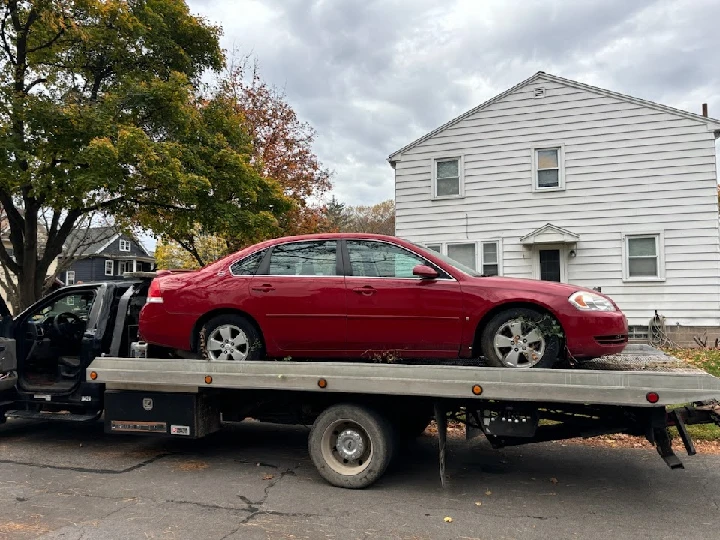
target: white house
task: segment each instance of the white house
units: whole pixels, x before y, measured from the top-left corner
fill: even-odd
[[[456,118],[392,154],[388,160],[395,170],[397,235],[427,245],[488,274],[562,281],[600,289],[612,297],[628,317],[632,337],[643,337],[656,310],[664,317],[668,335],[682,342],[692,341],[692,335],[709,328],[720,336],[720,241],[715,141],[720,134],[720,121],[540,72],[516,86]]]

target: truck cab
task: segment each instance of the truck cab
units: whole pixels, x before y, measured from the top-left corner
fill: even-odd
[[[145,300],[150,279],[131,279],[124,281],[88,283],[64,287],[49,294],[13,318],[4,302],[0,306],[0,422],[7,416],[12,417],[75,420],[90,420],[98,417],[103,409],[103,397],[101,385],[87,383],[85,377],[86,367],[98,356],[124,357],[130,355],[130,343],[137,340],[138,314]]]

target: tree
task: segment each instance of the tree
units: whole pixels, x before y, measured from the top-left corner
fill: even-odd
[[[316,232],[321,226],[323,214],[319,201],[331,187],[331,172],[323,166],[312,149],[316,134],[315,130],[306,122],[302,122],[287,101],[285,93],[262,80],[257,62],[251,62],[250,56],[244,56],[230,66],[219,86],[222,94],[235,103],[236,108],[244,117],[251,137],[253,155],[260,165],[264,176],[276,180],[282,187],[284,194],[295,202],[294,208],[282,216],[280,223],[281,233],[289,235]]]
[[[395,202],[391,199],[369,206],[347,206],[333,196],[324,209],[324,223],[327,231],[344,232],[360,232],[390,235],[395,235]]]
[[[360,232],[389,235],[395,235],[395,202],[391,199],[371,206],[356,206],[348,208],[348,222],[344,229],[348,232]]]
[[[162,241],[157,244],[155,252],[155,257],[158,269],[196,269],[203,265],[187,250],[180,246],[177,242],[169,241]],[[224,239],[217,236],[197,235],[195,239],[195,248],[202,260],[209,263],[217,260],[227,254],[227,245]]]
[[[0,264],[16,281],[19,307],[26,307],[42,295],[48,270],[71,232],[84,217],[98,211],[114,215],[121,227],[135,222],[181,240],[199,227],[209,234],[242,228],[250,239],[278,228],[278,217],[293,206],[278,184],[266,177],[253,160],[249,135],[233,103],[221,95],[199,99],[200,77],[205,70],[221,71],[225,62],[217,39],[221,30],[190,14],[185,1],[173,0],[0,0],[0,203],[7,214],[8,236],[14,257],[0,244]],[[38,224],[44,217],[49,225],[42,235]]]
[[[323,227],[325,232],[342,232],[346,231],[350,221],[350,209],[343,203],[337,200],[333,194],[330,201],[325,206],[323,210]]]

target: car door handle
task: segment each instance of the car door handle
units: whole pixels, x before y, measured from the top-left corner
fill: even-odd
[[[260,286],[252,287],[253,292],[254,291],[263,292],[269,292],[275,290],[275,289],[272,285],[268,284],[264,284]]]
[[[367,285],[366,286],[353,288],[353,291],[356,293],[361,294],[365,296],[369,296],[375,293],[376,289],[371,286]]]

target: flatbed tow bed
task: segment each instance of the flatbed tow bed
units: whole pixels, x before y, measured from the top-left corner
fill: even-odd
[[[335,486],[365,488],[381,477],[393,457],[401,454],[403,442],[423,432],[433,418],[437,422],[440,474],[444,482],[446,430],[448,418],[465,424],[467,438],[484,435],[495,448],[529,443],[623,432],[648,438],[671,468],[683,467],[672,448],[669,427],[676,426],[689,456],[696,452],[686,424],[720,423],[720,379],[678,362],[679,371],[652,371],[673,365],[666,357],[646,370],[629,356],[625,371],[594,361],[569,369],[520,369],[449,365],[447,359],[423,364],[299,361],[212,361],[178,358],[145,358],[148,349],[137,342],[139,313],[145,303],[152,274],[129,274],[129,280],[78,284],[53,292],[14,318],[0,308],[0,425],[8,418],[71,422],[92,422],[104,415],[105,431],[197,439],[220,429],[223,423],[251,418],[268,422],[311,425],[308,442],[309,453],[320,475]]]
[[[696,452],[685,425],[701,423],[720,423],[720,379],[703,372],[605,371],[574,369],[512,369],[483,367],[332,362],[216,362],[207,360],[97,357],[87,369],[87,380],[105,385],[105,423],[107,432],[135,432],[199,438],[219,428],[222,420],[241,420],[245,418],[313,425],[309,438],[309,452],[320,474],[334,485],[353,488],[367,487],[382,475],[402,437],[420,433],[433,416],[438,426],[441,477],[443,484],[447,418],[457,418],[467,425],[467,438],[484,434],[495,448],[514,445],[614,433],[626,433],[648,437],[671,469],[684,467],[672,450],[668,428],[676,425],[689,456]],[[668,409],[675,404],[693,405]]]

